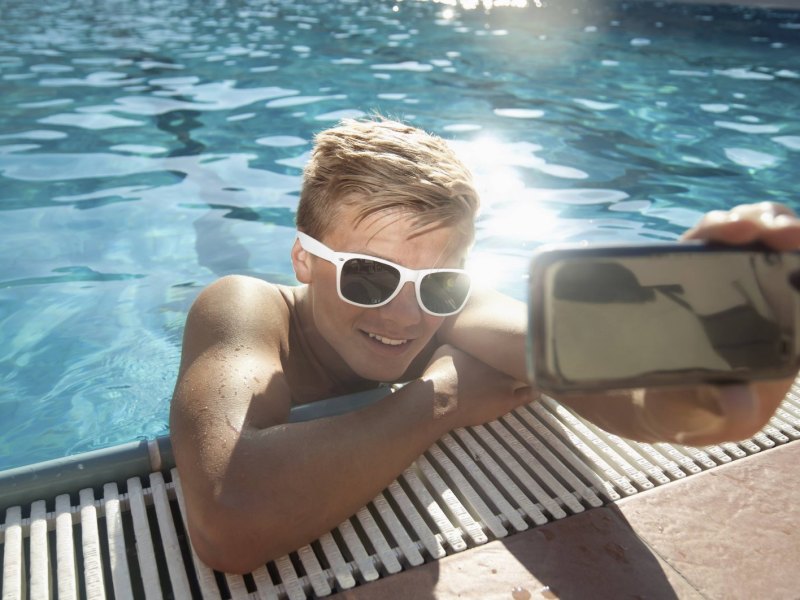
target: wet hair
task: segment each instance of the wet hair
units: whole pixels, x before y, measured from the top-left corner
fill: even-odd
[[[408,215],[421,230],[442,226],[453,227],[464,246],[471,244],[474,238],[474,223],[479,204],[479,198],[469,171],[443,139],[417,128],[384,118],[373,118],[366,120],[343,120],[340,124],[317,135],[311,157],[304,171],[303,184],[296,219],[298,229],[320,240],[345,208],[355,208],[356,224],[379,213]]]

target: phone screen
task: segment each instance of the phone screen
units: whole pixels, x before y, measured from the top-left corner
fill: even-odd
[[[791,282],[800,275],[800,257],[794,254],[709,249],[704,247],[678,248],[641,247],[638,255],[633,248],[611,249],[556,250],[541,255],[532,263],[530,320],[533,376],[537,383],[557,390],[637,387],[690,384],[703,381],[721,382],[780,376],[791,372],[797,362],[796,320],[798,308],[797,293]]]

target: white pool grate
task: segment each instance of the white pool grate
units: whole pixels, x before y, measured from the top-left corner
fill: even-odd
[[[57,597],[61,600],[76,598],[261,598],[297,600],[324,596],[539,525],[577,513],[800,438],[800,389],[795,385],[768,427],[748,441],[696,449],[667,444],[638,444],[612,436],[583,421],[547,397],[488,425],[455,431],[443,437],[373,501],[333,531],[318,540],[243,577],[212,572],[197,559],[186,539],[182,494],[177,472],[153,473],[146,482],[136,478],[105,484],[98,499],[91,489],[82,490],[76,499],[65,495],[7,509],[0,533],[3,572],[0,590],[2,600]]]

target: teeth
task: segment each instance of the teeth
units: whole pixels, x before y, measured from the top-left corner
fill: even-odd
[[[397,340],[380,336],[372,333],[368,333],[369,337],[387,345],[396,346],[406,343],[409,340]]]

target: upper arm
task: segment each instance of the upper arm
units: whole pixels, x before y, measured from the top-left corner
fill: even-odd
[[[448,318],[437,333],[437,343],[442,344],[449,344],[467,353],[498,370],[511,376],[520,381],[527,381],[526,354],[527,317],[525,304],[491,289],[476,289],[462,311],[453,317]]]
[[[284,378],[280,360],[281,345],[286,331],[286,305],[277,289],[262,281],[241,277],[226,277],[209,286],[200,294],[190,310],[185,327],[181,365],[171,405],[170,430],[176,459],[186,486],[207,496],[224,477],[239,438],[249,428],[261,428],[287,420],[290,404],[290,394]]]

